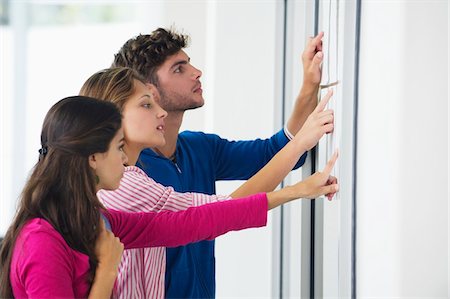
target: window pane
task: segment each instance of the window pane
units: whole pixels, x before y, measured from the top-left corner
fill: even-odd
[[[9,24],[9,16],[9,1],[7,0],[0,0],[0,26],[7,25]]]
[[[31,15],[31,25],[34,26],[60,25],[69,24],[82,24],[107,23],[128,22],[132,21],[137,5],[117,4],[118,5],[110,4],[57,4],[59,5],[32,3],[30,11]]]

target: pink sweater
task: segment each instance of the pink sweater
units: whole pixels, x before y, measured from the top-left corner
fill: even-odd
[[[106,208],[128,212],[148,212],[171,211],[185,210],[193,206],[197,206],[228,199],[230,196],[210,195],[199,193],[178,193],[171,187],[166,187],[156,182],[151,178],[147,176],[145,172],[136,166],[127,166],[119,188],[113,191],[102,190],[98,192],[98,196]],[[119,267],[119,273],[113,291],[113,298],[164,298],[166,255],[166,247],[154,247],[152,248],[142,248],[125,250],[122,256],[122,261]]]
[[[126,249],[154,246],[178,246],[201,240],[212,239],[229,231],[264,226],[267,220],[267,198],[265,194],[257,194],[241,200],[235,200],[209,204],[179,212],[141,213],[130,213],[108,210],[110,214],[106,215],[110,221],[113,233],[120,238]],[[38,217],[29,221],[22,230],[17,240],[12,257],[10,278],[14,296],[18,298],[74,298],[87,297],[90,287],[86,281],[86,274],[89,269],[88,257],[70,248],[59,233],[46,221]]]

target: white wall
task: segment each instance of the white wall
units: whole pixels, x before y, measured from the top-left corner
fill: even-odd
[[[265,138],[270,136],[281,127],[275,125],[280,105],[276,96],[276,81],[280,75],[276,73],[276,57],[278,49],[276,28],[277,1],[205,1],[167,2],[164,7],[163,27],[173,25],[191,35],[191,45],[185,50],[191,58],[192,64],[202,70],[203,74],[201,81],[204,89],[205,107],[187,112],[181,129],[211,132],[232,140],[254,139],[258,137]],[[273,259],[272,252],[273,243],[271,217],[267,228],[231,233],[216,239],[216,266],[217,298],[241,297],[266,298],[272,297],[272,280],[277,278],[272,274]],[[217,194],[229,194],[242,182],[218,182],[217,187]]]
[[[274,120],[276,105],[281,106],[281,99],[275,95],[275,77],[282,75],[276,73],[276,51],[278,46],[276,35],[276,1],[250,2],[218,1],[214,9],[215,17],[210,24],[214,29],[215,42],[212,49],[214,55],[206,67],[213,70],[207,74],[212,76],[214,104],[208,111],[213,131],[224,137],[237,140],[269,137],[282,126],[275,126]],[[217,298],[237,297],[268,298],[272,297],[272,279],[277,279],[272,273],[272,225],[269,217],[269,224],[266,228],[229,234],[217,239],[216,246],[217,281]],[[228,193],[241,183],[218,183],[218,193]]]
[[[448,2],[444,1],[363,1],[362,6],[359,113],[358,127],[357,244],[357,296],[361,298],[409,298],[446,298],[448,294],[448,183],[448,92]]]

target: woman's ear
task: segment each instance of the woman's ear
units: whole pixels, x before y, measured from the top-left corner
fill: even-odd
[[[97,166],[97,162],[95,154],[91,154],[93,155],[90,155],[88,159],[89,159],[89,164],[92,169],[96,170]]]

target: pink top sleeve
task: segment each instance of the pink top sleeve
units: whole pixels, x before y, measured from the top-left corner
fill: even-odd
[[[113,233],[120,238],[126,249],[135,248],[160,246],[171,247],[181,246],[186,244],[203,240],[210,240],[230,231],[265,226],[267,221],[267,207],[268,209],[267,197],[265,193],[261,193],[240,199],[212,203],[178,212],[172,212],[164,211],[157,213],[129,213],[112,210],[108,210],[107,216],[110,222]]]

